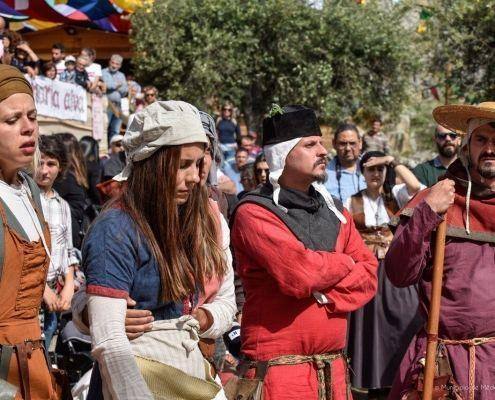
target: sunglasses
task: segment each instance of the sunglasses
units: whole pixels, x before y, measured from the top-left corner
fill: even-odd
[[[257,168],[256,171],[258,173],[264,172],[267,173],[269,172],[269,169],[268,168],[264,169],[266,168]]]
[[[458,135],[458,134],[454,132],[449,132],[451,133],[437,133],[436,136],[438,139],[443,140],[444,140],[449,136],[451,140],[453,140],[457,139]]]
[[[116,142],[111,144],[116,147],[121,147],[123,146],[122,142]]]

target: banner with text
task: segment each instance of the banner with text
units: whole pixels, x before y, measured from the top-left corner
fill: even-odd
[[[36,77],[30,81],[34,91],[36,107],[39,115],[61,119],[68,119],[87,122],[87,99],[86,90],[79,85],[57,81],[41,77]]]

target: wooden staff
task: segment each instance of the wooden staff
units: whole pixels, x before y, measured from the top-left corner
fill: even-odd
[[[431,400],[433,392],[434,379],[436,368],[436,358],[438,339],[438,332],[442,287],[445,249],[446,228],[447,226],[445,213],[444,219],[439,225],[437,229],[433,268],[431,297],[427,327],[427,338],[426,361],[424,377],[423,393],[422,400]]]

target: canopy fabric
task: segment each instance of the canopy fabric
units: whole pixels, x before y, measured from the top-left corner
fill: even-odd
[[[32,20],[40,21],[44,21],[56,24],[76,25],[97,28],[107,31],[126,33],[130,30],[130,23],[128,15],[140,7],[151,7],[154,0],[21,0],[6,0],[0,3],[0,15],[13,20],[23,20],[30,19],[29,23],[23,25],[22,27],[37,29],[38,22],[31,23]]]
[[[64,4],[55,4],[55,0],[51,1],[52,5],[49,4],[49,1],[41,0],[26,0],[20,3],[22,5],[16,4],[16,0],[4,0],[8,5],[31,18],[58,23],[73,23],[79,21],[89,21],[89,18],[82,13]]]
[[[116,9],[114,5],[110,1],[106,0],[68,0],[67,5],[80,12],[84,14],[92,21],[94,21],[109,17],[109,16],[120,12],[121,10]],[[56,2],[56,0],[48,0],[51,2]]]
[[[111,0],[116,6],[128,13],[132,13],[136,11],[139,7],[144,7],[142,6],[148,7],[152,5],[153,4],[153,0]]]
[[[30,18],[26,15],[25,15],[11,7],[7,4],[3,2],[0,2],[0,16],[4,17],[5,18],[17,21],[24,20]]]
[[[27,29],[31,31],[35,31],[47,29],[55,27],[61,24],[57,23],[54,23],[46,21],[42,21],[35,19],[28,19],[30,20],[18,21],[12,21],[10,24],[10,29],[16,31],[22,30],[23,29]]]

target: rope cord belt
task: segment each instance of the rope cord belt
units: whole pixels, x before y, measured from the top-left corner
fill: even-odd
[[[331,365],[333,361],[341,358],[345,359],[344,355],[340,352],[336,353],[329,353],[305,356],[301,355],[288,355],[282,356],[272,359],[268,362],[268,366],[285,365],[293,365],[305,363],[314,363],[317,369],[318,383],[318,400],[332,400],[332,372]]]
[[[343,359],[345,364],[345,370],[347,375],[347,360],[342,352],[331,352],[333,353],[328,353],[312,355],[286,355],[274,358],[266,362],[261,362],[245,360],[244,365],[245,369],[252,368],[257,368],[256,376],[263,379],[266,369],[272,366],[293,365],[308,363],[312,363],[317,367],[318,390],[318,400],[332,400],[332,362],[338,359]],[[351,399],[349,388],[348,386],[346,398]],[[260,373],[259,369],[264,371]]]
[[[476,346],[477,346],[492,342],[495,342],[495,337],[483,337],[481,338],[477,338],[460,340],[444,339],[438,338],[438,342],[447,345],[465,345],[469,347],[469,400],[475,400],[475,379],[476,357]]]

